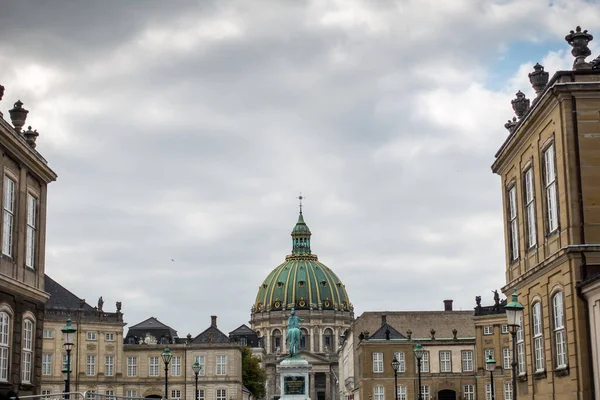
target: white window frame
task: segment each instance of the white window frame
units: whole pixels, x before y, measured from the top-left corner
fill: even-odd
[[[51,376],[52,374],[52,368],[53,354],[46,353],[42,353],[42,365],[41,374],[44,376]]]
[[[567,367],[566,339],[566,335],[564,313],[564,295],[561,290],[553,295],[552,299],[553,309],[553,319],[554,341],[554,345],[556,364],[556,368],[562,369]]]
[[[137,375],[137,357],[127,357],[127,376],[130,377],[136,377]]]
[[[96,400],[96,390],[87,390],[86,393],[85,398],[88,400]]]
[[[422,393],[422,399],[425,400],[431,400],[431,395],[430,386],[428,385],[422,385],[421,391]]]
[[[492,348],[487,348],[485,349],[484,350],[484,362],[488,360],[490,357],[495,359],[494,354],[494,349]]]
[[[373,352],[372,355],[372,372],[375,373],[383,373],[384,371],[384,366],[383,353],[381,352]]]
[[[509,333],[509,329],[507,324],[503,324],[501,327],[501,333],[504,334],[505,334]]]
[[[527,227],[528,248],[534,248],[537,244],[537,232],[535,210],[535,201],[533,175],[533,167],[529,167],[524,174],[524,198]]]
[[[180,400],[181,398],[181,390],[179,389],[171,389],[171,395],[170,400]]]
[[[429,351],[423,351],[422,357],[421,360],[421,370],[422,374],[423,372],[428,373],[430,370],[430,362]]]
[[[87,355],[86,358],[86,375],[89,376],[95,376],[96,374],[96,355]]]
[[[97,339],[97,332],[95,331],[88,331],[87,334],[87,340],[90,341],[96,341]]]
[[[31,383],[32,373],[34,342],[34,337],[35,325],[34,321],[29,318],[25,318],[23,321],[23,329],[22,352],[22,364],[21,379],[22,383]]]
[[[148,362],[149,369],[148,376],[151,377],[158,377],[160,373],[159,366],[159,357],[157,356],[150,356],[149,359],[149,364]]]
[[[6,311],[0,309],[0,381],[8,381],[9,371],[10,350],[11,350],[10,342],[11,338],[11,317],[13,316]]]
[[[105,341],[110,342],[114,341],[114,333],[105,333]]]
[[[516,186],[514,185],[508,189],[508,218],[510,241],[510,260],[514,261],[518,260],[519,256],[519,240],[518,223],[518,219],[516,195]]]
[[[544,174],[545,182],[544,180],[546,195],[546,202],[547,210],[546,208],[547,226],[547,233],[551,234],[558,229],[558,198],[555,162],[556,162],[555,155],[554,142],[545,149],[543,154],[544,160]]]
[[[536,373],[541,372],[545,370],[544,355],[544,344],[542,318],[542,309],[541,302],[537,300],[532,306],[531,313],[532,311],[532,338],[534,346],[534,368]]]
[[[205,400],[205,390],[199,388],[198,391],[198,400]]]
[[[113,390],[105,390],[105,392],[106,400],[116,400],[115,393],[115,391]]]
[[[503,386],[504,400],[512,400],[513,396],[512,395],[512,382],[510,381],[505,381],[503,384]]]
[[[15,206],[15,197],[17,181],[5,173],[4,179],[3,218],[2,252],[5,256],[13,257],[14,234]]]
[[[407,400],[407,390],[405,385],[398,385],[397,390],[397,396],[398,400]]]
[[[44,330],[43,333],[43,339],[53,339],[53,330]]]
[[[509,347],[505,347],[504,349],[503,347],[503,368],[506,370],[510,370],[511,368],[511,360],[510,349]]]
[[[525,353],[525,347],[523,327],[523,319],[521,318],[519,322],[519,326],[517,330],[516,336],[517,340],[517,352],[518,374],[522,376],[526,374]]]
[[[137,390],[133,390],[129,389],[125,391],[125,397],[128,398],[136,398],[137,396]]]
[[[475,386],[471,384],[466,384],[468,385],[463,385],[463,396],[464,400],[475,400]]]
[[[225,355],[216,355],[216,372],[215,370],[216,375],[222,376],[227,375],[227,356]]]
[[[35,267],[36,244],[37,232],[37,216],[38,202],[37,198],[30,193],[27,193],[27,206],[26,241],[26,254],[25,263],[27,267],[34,269]]]
[[[493,335],[493,326],[489,325],[490,326],[484,326],[483,329],[483,335],[487,336],[492,335]]]
[[[485,400],[491,400],[495,397],[493,395],[491,382],[486,382],[485,385]]]
[[[462,371],[465,372],[472,372],[473,370],[473,351],[471,350],[463,350],[461,353],[461,363]]]
[[[385,390],[384,386],[378,385],[373,387],[373,400],[385,400]]]
[[[108,355],[106,356],[105,357],[105,376],[114,376],[114,362],[115,358],[114,355]]]
[[[216,397],[215,396],[216,400],[227,400],[227,390],[225,389],[217,389],[215,393]]]
[[[405,353],[403,352],[395,352],[394,355],[399,364],[398,371],[398,373],[404,373],[405,371],[406,366],[405,365]]]
[[[197,361],[200,366],[199,376],[205,376],[205,356],[203,355],[196,355],[194,360],[195,362]]]
[[[181,357],[179,356],[173,356],[171,362],[171,376],[181,376]]]
[[[439,352],[440,370],[440,372],[445,373],[451,373],[452,371],[452,355],[451,351],[444,350]]]

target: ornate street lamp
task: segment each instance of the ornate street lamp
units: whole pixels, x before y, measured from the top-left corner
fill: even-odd
[[[494,382],[493,373],[496,367],[496,362],[492,356],[491,353],[486,361],[486,370],[490,372],[491,384],[491,400],[495,400]]]
[[[512,366],[512,388],[513,400],[517,400],[517,386],[516,384],[517,368],[518,363],[516,335],[520,327],[524,308],[522,304],[518,302],[518,297],[516,287],[512,296],[512,301],[504,307],[506,312],[509,331],[511,335],[513,346],[511,368]]]
[[[195,375],[195,400],[199,400],[198,381],[199,372],[200,372],[202,368],[199,363],[197,359],[193,364],[192,367],[192,369]]]
[[[164,400],[168,399],[168,366],[171,360],[173,355],[168,347],[167,346],[161,354],[161,357],[164,363],[165,367],[165,395]]]
[[[422,400],[422,393],[421,372],[421,362],[424,352],[424,351],[421,344],[417,343],[414,348],[413,352],[415,357],[417,361],[418,379],[418,400]]]
[[[72,326],[70,316],[67,316],[66,326],[60,330],[63,334],[63,347],[65,348],[67,355],[67,362],[65,385],[65,399],[69,399],[70,385],[71,359],[71,351],[74,344],[75,336],[77,329]]]
[[[394,355],[393,361],[391,363],[394,373],[395,393],[395,400],[398,400],[398,391],[397,378],[397,374],[399,369],[400,363]]]

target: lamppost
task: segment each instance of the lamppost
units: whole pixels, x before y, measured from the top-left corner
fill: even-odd
[[[172,357],[172,353],[168,347],[167,346],[161,354],[161,357],[164,363],[165,367],[165,394],[164,399],[167,400],[168,398],[168,366],[170,362]]]
[[[398,391],[397,378],[397,374],[399,369],[400,363],[397,359],[395,355],[391,363],[394,373],[395,393],[395,400],[398,400]]]
[[[418,379],[418,400],[422,400],[422,393],[421,372],[421,362],[424,352],[424,351],[421,344],[417,343],[414,348],[414,355],[417,361]]]
[[[63,364],[62,372],[62,376],[65,383],[65,387],[67,385],[67,381],[69,370],[68,365],[65,361]]]
[[[495,400],[494,382],[493,373],[496,367],[496,362],[492,356],[491,353],[486,361],[486,370],[490,372],[491,382],[491,400]]]
[[[518,302],[518,297],[516,287],[512,296],[512,301],[504,307],[506,312],[509,331],[512,337],[512,360],[511,364],[512,370],[512,388],[513,400],[517,400],[517,387],[516,382],[518,359],[517,351],[516,334],[520,327],[524,308],[522,304]]]
[[[65,399],[69,399],[70,385],[71,359],[71,351],[74,344],[75,334],[77,330],[76,328],[72,326],[70,316],[67,316],[66,326],[60,330],[63,334],[63,345],[66,351],[67,355],[67,362],[65,385]]]
[[[193,364],[192,367],[192,369],[195,375],[195,400],[199,400],[198,382],[198,378],[201,367],[197,359]]]

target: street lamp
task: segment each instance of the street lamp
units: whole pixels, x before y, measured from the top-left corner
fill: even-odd
[[[165,400],[168,399],[168,366],[171,360],[173,355],[168,347],[167,346],[161,354],[161,357],[164,363],[165,367]]]
[[[394,372],[395,392],[395,400],[398,400],[398,391],[397,378],[397,374],[399,369],[400,363],[397,359],[395,355],[391,364]]]
[[[67,353],[67,362],[65,385],[65,399],[69,399],[70,385],[71,359],[71,351],[74,344],[75,334],[77,330],[76,328],[72,326],[70,316],[67,315],[66,326],[60,330],[63,334],[63,345]]]
[[[63,364],[62,372],[62,376],[66,386],[67,383],[67,381],[69,370],[68,365],[65,361]]]
[[[496,367],[496,362],[490,353],[489,356],[487,360],[486,361],[486,370],[490,372],[491,382],[491,400],[495,400],[494,382],[493,377],[493,373]]]
[[[509,331],[512,337],[512,342],[513,346],[511,368],[512,366],[512,388],[513,400],[517,400],[517,387],[516,383],[517,367],[518,362],[516,336],[521,324],[524,306],[518,302],[518,297],[516,287],[512,296],[512,301],[504,307],[506,312]]]
[[[422,393],[421,372],[421,362],[424,352],[424,351],[421,344],[417,343],[414,348],[414,355],[417,361],[418,379],[418,400],[422,400]]]
[[[199,372],[201,371],[201,367],[197,359],[196,360],[192,365],[192,369],[195,375],[195,400],[199,400],[198,381]]]

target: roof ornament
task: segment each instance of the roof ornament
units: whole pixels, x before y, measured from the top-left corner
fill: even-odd
[[[29,111],[22,107],[23,103],[19,100],[14,104],[14,108],[9,111],[12,123],[16,132],[20,133],[21,130],[26,121],[27,115]]]
[[[592,54],[587,44],[594,39],[592,35],[587,33],[587,30],[582,30],[580,26],[577,26],[574,32],[572,29],[569,34],[565,36],[565,40],[573,47],[571,53],[575,58],[573,65],[573,70],[587,69],[591,69],[591,64],[585,62],[585,58]]]
[[[36,140],[39,135],[40,134],[36,131],[38,130],[32,130],[32,126],[29,126],[27,131],[23,132],[24,137],[29,146],[35,149],[36,145]]]
[[[534,90],[535,90],[536,96],[539,96],[543,91],[548,83],[549,79],[549,73],[545,71],[543,66],[538,63],[534,67],[534,72],[529,73],[528,76],[531,84]]]
[[[299,212],[301,216],[302,214],[302,200],[306,198],[303,196],[302,195],[301,191],[299,195],[297,198],[299,201]]]
[[[519,120],[523,118],[529,109],[530,105],[530,100],[526,98],[525,94],[519,90],[516,94],[516,98],[511,101],[512,107]]]
[[[517,124],[517,120],[514,116],[512,120],[509,119],[507,123],[504,124],[504,127],[510,132],[508,133],[513,133],[516,128]]]

